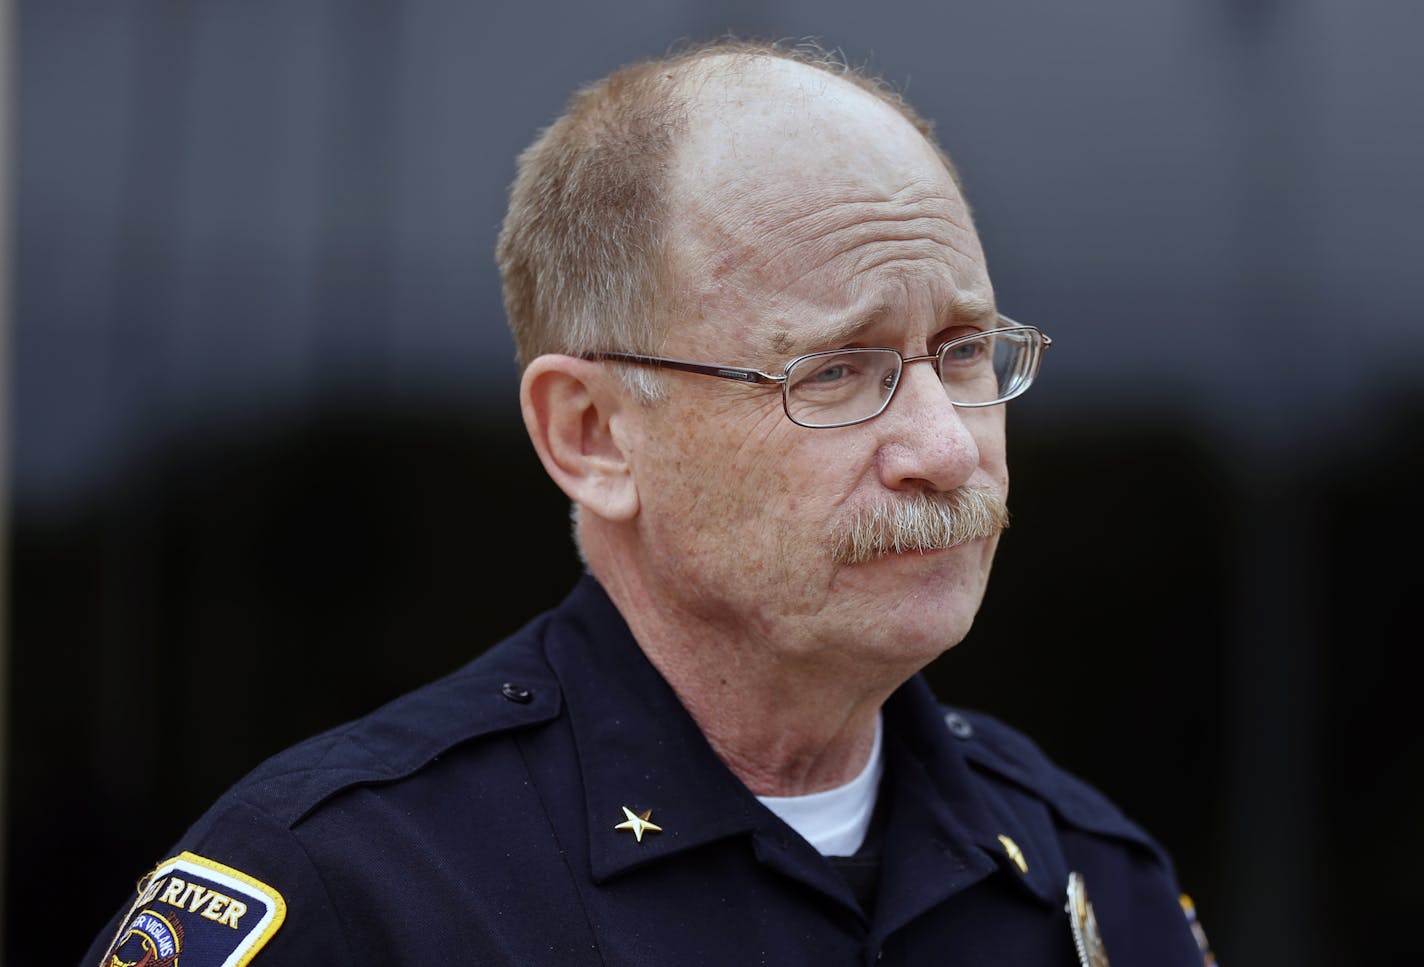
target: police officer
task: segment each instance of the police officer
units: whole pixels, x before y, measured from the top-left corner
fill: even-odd
[[[497,252],[522,367],[521,404],[526,427],[547,472],[572,500],[586,575],[560,605],[452,676],[273,758],[233,788],[193,826],[94,942],[87,964],[276,965],[349,964],[816,964],[1201,965],[1206,955],[1162,849],[1097,792],[1049,763],[1030,741],[993,719],[940,706],[917,672],[967,634],[987,584],[1008,490],[1003,403],[1029,388],[1050,338],[999,314],[983,253],[953,168],[913,109],[878,83],[814,53],[726,42],[627,67],[583,91],[523,155]]]

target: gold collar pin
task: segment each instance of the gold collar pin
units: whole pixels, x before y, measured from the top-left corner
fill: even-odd
[[[636,841],[640,843],[645,832],[662,832],[661,827],[649,821],[651,809],[645,811],[640,814],[636,814],[626,806],[622,806],[622,810],[626,817],[624,822],[615,825],[614,830],[627,830],[634,833]]]

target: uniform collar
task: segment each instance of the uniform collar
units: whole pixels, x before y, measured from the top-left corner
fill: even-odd
[[[585,575],[555,616],[546,639],[546,653],[563,689],[582,772],[590,857],[594,881],[601,882],[630,869],[722,839],[752,831],[770,814],[718,758],[671,688],[644,655],[618,611],[594,579]],[[630,830],[614,828],[625,819],[624,806],[639,815],[651,809],[650,821],[661,827],[661,832],[645,832],[640,842]]]
[[[667,682],[649,662],[604,590],[586,574],[555,614],[546,637],[546,655],[561,684],[581,767],[592,876],[600,883],[625,872],[724,839],[752,833],[757,857],[764,863],[855,906],[845,882],[813,849],[761,804],[716,755]],[[893,906],[909,918],[987,876],[1000,873],[1046,904],[1061,902],[1067,871],[1047,807],[996,794],[965,758],[973,738],[950,733],[944,711],[919,675],[898,690],[885,705],[887,791],[892,798],[882,891],[903,894]],[[646,809],[661,832],[645,832],[640,843],[632,831],[613,828],[625,819],[624,806],[640,816]],[[1009,836],[1027,857],[1028,873],[1021,873],[998,836]]]
[[[944,709],[922,678],[917,675],[893,695],[884,708],[889,738],[887,769],[896,781],[896,820],[910,819],[902,811],[916,809],[924,812],[921,821],[894,824],[928,831],[954,871],[952,879],[964,885],[989,874],[1001,874],[1028,895],[1045,904],[1061,905],[1068,873],[1051,811],[1044,802],[1011,789],[1008,795],[971,764],[978,736],[952,716],[956,728],[951,729]],[[1020,869],[1001,837],[1007,837],[1020,852],[1028,871]],[[893,878],[897,865],[891,858],[892,842],[887,844],[887,872]],[[915,862],[914,843],[903,843],[906,861]]]

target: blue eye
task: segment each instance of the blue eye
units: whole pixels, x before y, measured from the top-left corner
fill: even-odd
[[[847,376],[847,366],[843,363],[838,363],[819,370],[811,376],[811,381],[819,383],[828,383],[837,381],[843,379]]]

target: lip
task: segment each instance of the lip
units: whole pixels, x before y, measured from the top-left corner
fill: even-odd
[[[911,560],[933,559],[947,556],[959,551],[982,545],[989,538],[981,537],[964,543],[926,550],[909,550],[895,551],[877,556],[868,560],[854,564],[845,564],[844,567],[862,567],[885,562]]]

